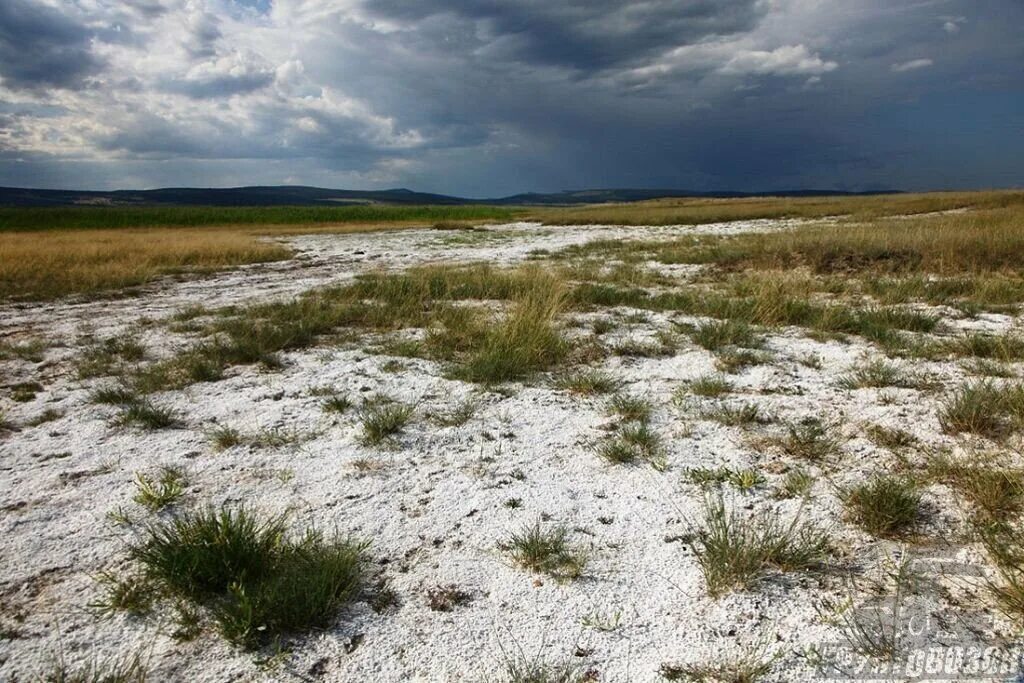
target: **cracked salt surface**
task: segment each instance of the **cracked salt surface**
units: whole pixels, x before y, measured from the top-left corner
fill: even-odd
[[[59,651],[68,664],[136,651],[147,657],[152,680],[482,681],[499,679],[509,658],[572,663],[606,681],[659,681],[662,663],[703,663],[757,644],[779,655],[765,681],[817,680],[807,648],[841,640],[838,628],[818,614],[822,598],[841,602],[849,591],[838,573],[771,576],[755,590],[709,599],[688,537],[700,514],[701,492],[682,477],[687,468],[727,466],[762,470],[770,482],[747,494],[728,494],[731,504],[753,510],[774,507],[829,528],[843,564],[866,568],[897,546],[878,542],[844,521],[836,487],[857,482],[889,464],[889,456],[862,436],[867,422],[907,429],[929,446],[959,447],[938,429],[935,395],[904,389],[841,390],[837,382],[853,365],[880,354],[864,341],[817,343],[792,330],[768,333],[773,362],[738,373],[729,403],[751,402],[786,421],[816,415],[845,426],[841,468],[819,470],[809,503],[774,499],[785,457],[756,445],[739,430],[694,417],[711,399],[689,398],[689,407],[673,403],[673,392],[686,381],[715,371],[713,355],[687,343],[671,358],[608,358],[599,366],[624,382],[623,390],[654,403],[653,427],[665,441],[668,468],[608,466],[592,449],[611,421],[602,398],[577,398],[543,384],[521,387],[510,396],[447,379],[434,362],[405,358],[398,373],[382,368],[389,359],[353,348],[319,348],[284,354],[286,367],[272,374],[250,367],[233,370],[226,379],[156,396],[184,417],[184,427],[150,432],[117,429],[109,425],[111,409],[88,402],[89,391],[102,382],[77,380],[65,361],[76,354],[83,329],[103,336],[124,334],[142,317],[161,320],[194,303],[212,307],[285,298],[377,268],[398,269],[425,263],[483,261],[500,264],[518,263],[536,249],[553,250],[598,239],[648,239],[786,229],[797,221],[749,221],[696,227],[542,226],[525,222],[490,228],[484,237],[429,230],[288,237],[298,256],[287,262],[256,265],[196,280],[159,282],[130,299],[1,306],[0,337],[37,333],[53,344],[42,364],[5,360],[2,370],[16,381],[43,375],[47,386],[29,403],[4,402],[7,418],[20,426],[49,407],[65,412],[53,421],[0,435],[0,624],[12,637],[0,640],[0,679],[23,680],[41,672]],[[209,635],[181,644],[151,622],[120,616],[102,620],[86,609],[99,595],[94,574],[122,566],[126,532],[111,525],[107,513],[122,508],[141,520],[145,513],[133,502],[135,474],[167,465],[185,469],[189,483],[184,504],[244,503],[291,514],[293,522],[370,539],[373,569],[388,579],[400,603],[377,614],[364,599],[346,609],[333,627],[298,640],[294,653],[273,669]],[[497,547],[504,537],[541,518],[566,525],[590,557],[583,578],[564,584],[514,567]],[[331,385],[354,399],[379,393],[416,405],[416,417],[392,448],[363,446],[356,414],[326,415],[310,389]],[[275,448],[241,446],[214,453],[207,434],[217,425],[301,434],[301,443]],[[948,488],[934,485],[925,491],[927,538],[965,528]],[[472,594],[472,601],[448,613],[428,608],[427,589],[451,583]],[[480,405],[465,425],[442,427],[429,418],[472,396]],[[692,321],[688,316],[646,312],[647,323],[613,333],[612,339]],[[965,376],[955,363],[908,363],[951,386]],[[1019,322],[1008,316],[985,316],[969,325],[1002,330]],[[159,349],[165,328],[150,325],[142,335]],[[817,370],[799,362],[811,353],[821,361]],[[962,551],[965,561],[981,563],[976,552]]]

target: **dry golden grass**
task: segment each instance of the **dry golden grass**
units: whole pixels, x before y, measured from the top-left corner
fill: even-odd
[[[88,230],[0,233],[0,297],[19,299],[45,299],[71,294],[88,294],[143,284],[163,275],[184,272],[204,272],[251,263],[284,259],[290,256],[290,250],[277,243],[260,241],[243,231],[235,229],[136,229],[132,230]]]
[[[423,227],[421,222],[400,221],[392,223],[307,224],[264,226],[229,226],[196,228],[170,227],[95,230],[83,229],[0,232],[0,298],[19,300],[42,300],[75,294],[95,294],[145,284],[163,276],[178,273],[205,273],[248,264],[288,259],[292,251],[282,244],[260,239],[261,237],[319,233],[355,233]]]
[[[795,266],[806,266],[819,273],[871,272],[955,274],[1004,272],[1019,272],[1024,266],[1024,203],[1003,208],[972,210],[964,212],[908,218],[884,218],[822,226],[813,225],[776,233],[753,233],[716,244],[707,255],[711,261],[732,267],[751,267],[760,269],[791,268]]]
[[[1024,191],[999,191],[995,192],[960,192],[838,197],[789,198],[767,197],[735,199],[665,199],[623,204],[606,204],[567,208],[541,208],[531,211],[530,218],[547,223],[568,225],[577,224],[651,225],[696,224],[735,220],[766,218],[819,218],[829,216],[848,216],[860,219],[925,213],[963,208],[985,209],[1024,205]]]

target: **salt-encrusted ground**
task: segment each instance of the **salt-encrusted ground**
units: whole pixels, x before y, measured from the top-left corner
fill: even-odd
[[[714,356],[686,341],[673,358],[608,358],[599,366],[624,381],[623,390],[655,403],[653,426],[666,442],[668,468],[610,466],[593,452],[609,421],[604,397],[579,399],[542,381],[502,394],[444,378],[435,362],[403,358],[398,372],[359,345],[285,354],[286,368],[270,373],[251,367],[232,370],[227,379],[157,396],[184,416],[183,428],[146,432],[110,426],[111,409],[91,403],[87,396],[102,380],[77,380],[69,363],[88,334],[104,337],[134,332],[159,354],[165,325],[138,326],[141,319],[161,320],[190,305],[217,306],[284,298],[373,268],[396,269],[429,262],[468,261],[515,263],[537,248],[551,250],[596,239],[658,239],[684,234],[786,229],[785,221],[752,221],[708,226],[659,228],[500,226],[484,234],[431,231],[289,237],[299,256],[289,262],[253,266],[198,280],[159,283],[128,299],[0,306],[0,339],[44,338],[50,345],[43,362],[3,361],[3,383],[39,380],[46,388],[27,404],[0,399],[14,430],[0,436],[0,680],[30,680],[61,653],[67,663],[142,652],[154,680],[499,681],[509,658],[573,663],[602,681],[657,681],[662,664],[710,662],[753,648],[777,657],[765,681],[817,680],[812,648],[844,640],[822,601],[842,602],[852,594],[844,570],[873,570],[900,546],[878,541],[844,521],[837,490],[891,464],[891,458],[863,436],[865,423],[911,430],[926,446],[957,446],[939,430],[935,409],[939,394],[907,389],[841,389],[837,380],[855,364],[880,354],[864,341],[816,343],[796,330],[769,334],[773,363],[747,369],[735,377],[737,391],[724,401],[754,403],[784,421],[815,415],[843,427],[843,456],[829,468],[808,468],[818,476],[809,502],[775,500],[783,457],[739,430],[696,417],[709,398],[672,402],[673,392],[687,380],[714,372]],[[333,629],[308,637],[290,654],[266,665],[211,635],[179,644],[154,622],[122,616],[100,618],[88,608],[100,593],[94,575],[122,566],[126,532],[107,517],[119,509],[140,520],[146,513],[133,502],[135,475],[167,465],[185,468],[189,484],[184,504],[236,502],[292,513],[293,524],[340,530],[372,541],[373,569],[389,581],[399,603],[378,613],[364,600],[344,612]],[[731,504],[752,510],[773,506],[828,527],[836,540],[835,572],[771,576],[757,590],[710,599],[687,538],[700,516],[701,491],[682,477],[686,468],[724,466],[761,470],[769,482],[748,494],[727,493]],[[497,547],[506,535],[538,520],[566,525],[590,557],[583,578],[565,584],[512,566]],[[925,635],[932,644],[947,642],[963,615],[980,618],[979,633],[955,635],[951,643],[993,644],[1004,626],[984,608],[977,577],[937,576],[944,590],[920,596],[919,607],[939,625]],[[416,417],[394,447],[364,447],[356,413],[326,415],[310,389],[332,386],[354,398],[379,393],[416,405]],[[925,490],[925,516],[916,553],[983,567],[977,548],[956,544],[966,525],[948,489],[936,485]],[[277,448],[237,447],[215,453],[207,434],[215,425],[298,434],[300,443]],[[450,583],[472,594],[473,602],[448,613],[429,610],[426,589]],[[646,338],[686,316],[645,313],[646,322],[625,322],[609,338]],[[473,417],[461,427],[442,427],[430,418],[471,397],[480,403]],[[965,375],[956,363],[916,363],[912,366],[954,387]],[[949,320],[953,328],[1011,329],[1018,320],[985,314],[973,320]],[[36,427],[24,426],[49,407],[65,415]],[[820,369],[805,365],[808,355],[820,358]],[[599,313],[624,318],[629,309]]]

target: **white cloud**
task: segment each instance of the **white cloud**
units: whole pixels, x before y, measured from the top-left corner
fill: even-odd
[[[934,64],[933,60],[928,58],[921,58],[891,65],[891,72],[899,73],[917,70],[930,67]]]
[[[835,70],[838,66],[838,62],[825,60],[818,55],[810,52],[803,44],[782,46],[771,50],[741,50],[731,57],[728,62],[718,70],[723,74],[811,75],[818,75]]]

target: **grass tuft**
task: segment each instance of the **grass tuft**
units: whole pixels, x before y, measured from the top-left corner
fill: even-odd
[[[911,479],[893,476],[878,476],[867,482],[856,486],[844,492],[844,503],[851,520],[875,536],[891,538],[903,535],[912,529],[919,519],[921,495],[916,483]]]
[[[247,509],[209,508],[148,526],[143,539],[128,548],[130,557],[167,598],[186,600],[206,610],[225,638],[246,648],[262,645],[283,635],[329,625],[340,607],[355,596],[361,581],[361,564],[365,544],[337,538],[329,539],[311,530],[293,539],[287,536],[284,516],[264,516]]]
[[[651,403],[645,399],[625,394],[619,394],[612,397],[608,405],[608,409],[610,413],[617,415],[623,420],[641,422],[645,423],[649,421],[653,410]]]
[[[765,511],[744,517],[733,511],[728,511],[721,496],[704,499],[703,510],[704,518],[703,525],[697,532],[694,550],[710,595],[716,598],[734,589],[748,589],[761,579],[767,570],[774,568],[784,572],[806,570],[819,566],[828,555],[831,540],[822,531],[796,517],[785,524],[774,511]]]
[[[567,528],[560,526],[545,530],[537,523],[511,535],[500,547],[509,553],[514,562],[533,572],[547,574],[560,579],[577,579],[582,573],[587,561],[585,554],[570,544],[568,538],[569,533]]]
[[[587,369],[559,377],[555,383],[556,387],[574,394],[589,396],[614,392],[620,384],[618,380],[607,373],[593,369]]]
[[[733,391],[734,387],[732,383],[728,378],[721,375],[705,375],[695,380],[689,385],[690,392],[695,395],[710,398],[716,398],[727,394]]]
[[[132,500],[153,512],[159,511],[177,502],[183,496],[186,483],[185,475],[179,469],[172,467],[163,467],[161,471],[159,477],[155,480],[144,474],[140,473],[136,474],[136,483],[137,493]]]
[[[938,418],[944,431],[951,434],[972,433],[995,439],[1003,438],[1021,427],[1024,422],[1024,385],[1016,384],[997,384],[991,380],[983,380],[963,385],[943,400],[939,412]]]
[[[759,348],[763,345],[763,340],[748,323],[734,319],[703,322],[691,333],[691,339],[700,346],[710,351],[716,351],[726,347]]]
[[[393,438],[402,432],[413,416],[414,410],[413,406],[389,400],[371,401],[361,409],[361,420],[363,432],[361,441],[367,445],[376,445]]]
[[[839,452],[841,440],[837,433],[835,428],[823,422],[820,418],[812,417],[806,417],[797,422],[787,425],[787,435],[777,442],[787,454],[815,462],[825,459]]]

